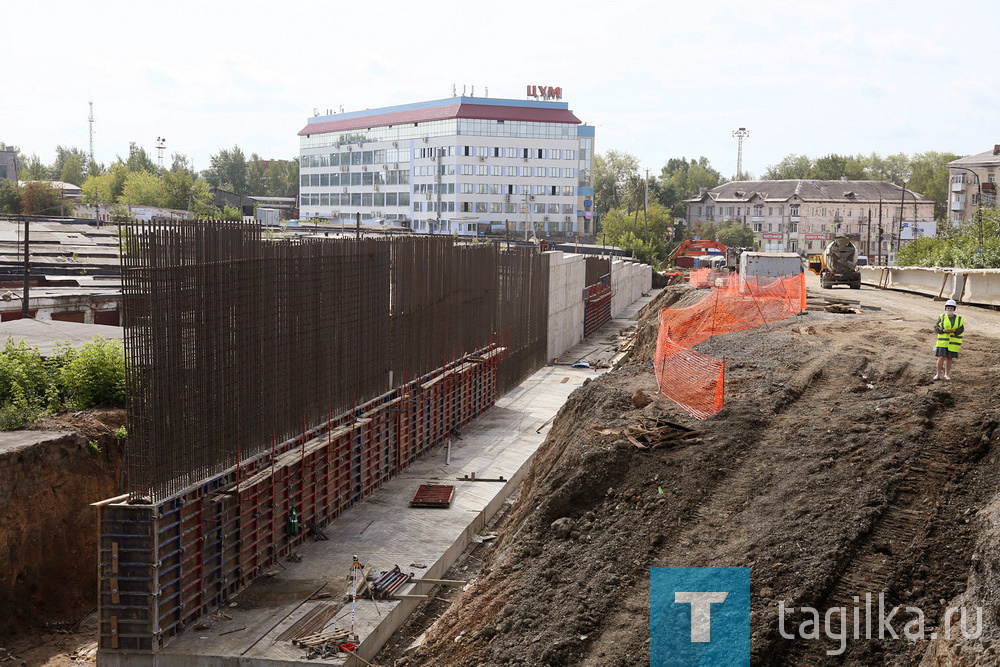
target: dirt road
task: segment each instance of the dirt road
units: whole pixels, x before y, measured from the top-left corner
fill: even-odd
[[[482,577],[433,625],[424,647],[412,653],[409,664],[530,665],[626,665],[649,664],[648,590],[650,566],[746,566],[753,579],[751,661],[759,665],[851,664],[910,665],[946,652],[930,635],[940,627],[945,609],[958,596],[970,597],[969,573],[1000,567],[983,542],[1000,517],[984,511],[999,490],[995,431],[1000,419],[995,378],[1000,367],[1000,312],[962,307],[969,328],[952,383],[933,382],[932,325],[943,305],[925,297],[877,290],[823,290],[811,279],[810,294],[861,300],[856,315],[811,311],[775,324],[708,340],[698,349],[727,361],[726,408],[708,421],[696,422],[665,399],[637,409],[630,398],[637,388],[653,396],[657,390],[649,359],[637,360],[579,389],[560,413],[512,512],[499,528],[500,537]],[[915,639],[849,640],[837,656],[840,641],[781,637],[777,604],[798,608],[852,607],[868,593],[923,611],[924,635]],[[702,442],[649,453],[637,450],[615,432],[641,418],[664,417],[707,430]],[[993,642],[1000,636],[994,617],[985,621],[983,636],[957,649],[996,665]],[[918,615],[902,610],[894,617],[897,633]],[[785,617],[785,631],[799,627],[804,617],[796,612]],[[979,597],[996,599],[1000,591],[980,590]],[[987,588],[991,579],[983,574],[974,585]],[[641,325],[644,338],[656,327]]]

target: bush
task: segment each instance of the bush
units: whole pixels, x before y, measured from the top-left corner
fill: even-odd
[[[124,354],[122,343],[116,340],[110,340],[98,337],[87,343],[79,351],[67,346],[56,360],[59,366],[58,377],[59,387],[68,409],[85,409],[97,406],[123,406],[125,402],[125,387]]]
[[[17,429],[37,419],[40,415],[62,409],[84,409],[97,406],[123,406],[125,401],[125,380],[123,347],[120,341],[97,338],[77,350],[68,346],[62,347],[57,355],[44,361],[37,349],[28,346],[22,341],[15,343],[9,338],[0,353],[0,430]]]
[[[58,405],[58,391],[55,386],[54,379],[53,366],[42,359],[37,349],[27,346],[23,340],[15,344],[12,339],[8,339],[0,353],[0,429],[8,430],[18,428],[37,418],[39,414],[51,404]]]

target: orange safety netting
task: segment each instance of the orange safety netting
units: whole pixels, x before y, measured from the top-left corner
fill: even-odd
[[[805,280],[803,274],[781,278],[744,278],[734,273],[723,287],[717,287],[698,304],[685,308],[662,309],[654,364],[659,390],[697,418],[704,419],[718,412],[724,405],[724,361],[703,354],[690,349],[712,336],[745,330],[759,325],[784,319],[806,309]]]

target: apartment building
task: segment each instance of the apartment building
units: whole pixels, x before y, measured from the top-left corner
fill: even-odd
[[[804,255],[821,251],[835,235],[844,235],[856,243],[865,255],[891,257],[898,243],[936,234],[933,199],[888,182],[835,180],[777,180],[773,181],[734,181],[712,189],[702,188],[700,194],[685,201],[689,227],[700,222],[724,223],[736,221],[753,229],[757,248],[769,252],[795,252]]]
[[[996,144],[991,150],[956,160],[948,163],[950,178],[949,204],[948,208],[949,218],[952,223],[959,223],[973,219],[977,210],[982,206],[996,206],[998,172],[1000,174],[1000,144]]]
[[[563,102],[548,99],[520,100],[459,96],[451,98],[362,111],[313,117],[300,132],[300,217],[353,224],[359,214],[362,224],[406,227],[418,233],[475,234],[487,231],[544,235],[594,234],[592,178],[594,127],[583,124]]]

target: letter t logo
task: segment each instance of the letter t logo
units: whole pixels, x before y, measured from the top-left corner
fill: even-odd
[[[675,603],[687,603],[691,605],[691,642],[711,642],[711,603],[724,603],[728,596],[728,592],[675,592]]]

